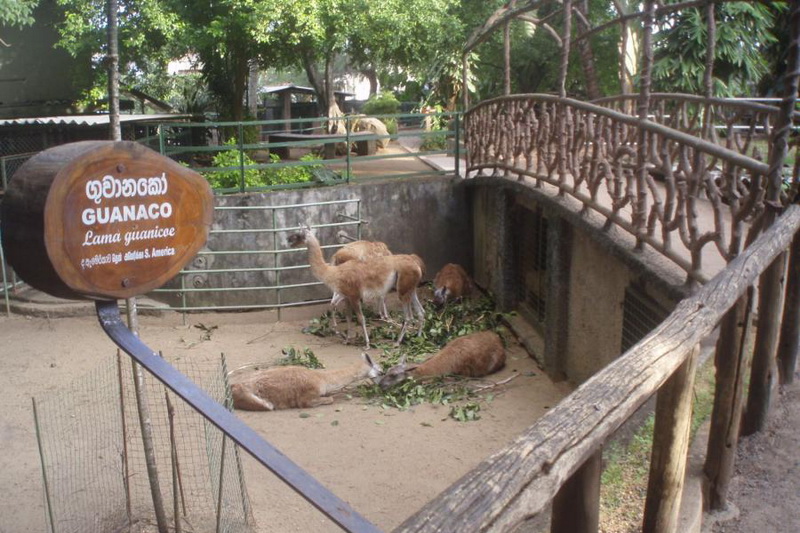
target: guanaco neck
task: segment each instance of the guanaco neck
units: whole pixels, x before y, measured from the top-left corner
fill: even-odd
[[[324,370],[325,388],[325,394],[330,394],[339,391],[348,385],[367,376],[370,370],[369,366],[363,363],[340,369]]]
[[[308,252],[309,263],[311,268],[312,274],[318,279],[327,285],[328,285],[328,274],[330,270],[330,266],[325,262],[321,247],[319,242],[314,235],[308,233],[306,236],[306,244]]]

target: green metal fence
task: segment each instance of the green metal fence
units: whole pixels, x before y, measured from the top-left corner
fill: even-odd
[[[323,250],[336,250],[348,241],[361,239],[361,201],[357,198],[339,200],[283,205],[215,206],[215,218],[222,227],[210,231],[208,248],[200,251],[193,263],[163,288],[153,290],[153,295],[168,305],[171,310],[183,312],[247,310],[277,310],[279,320],[282,308],[327,302],[330,298],[328,291],[311,275],[305,249],[288,249],[284,237],[302,229],[291,215],[299,210],[312,210],[317,221],[311,228],[318,234],[322,234]],[[245,214],[249,223],[247,228],[235,228],[231,221]],[[337,243],[334,234],[344,236]]]
[[[380,177],[404,178],[442,174],[460,171],[461,143],[461,117],[458,113],[345,116],[333,120],[323,117],[298,119],[237,122],[156,122],[144,124],[144,134],[138,141],[184,164],[208,178],[216,192],[221,194],[328,185]],[[366,120],[376,119],[390,125],[392,133],[384,134],[356,131]],[[353,150],[359,143],[373,143],[384,146],[373,153],[354,154]],[[437,168],[430,161],[448,161],[445,168]],[[332,134],[326,133],[338,122],[341,133]]]

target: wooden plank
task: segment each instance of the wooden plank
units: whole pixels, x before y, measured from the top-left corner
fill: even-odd
[[[599,526],[599,515],[602,466],[602,450],[599,450],[591,456],[561,488],[553,500],[551,527],[551,533],[597,533]]]
[[[689,447],[695,374],[699,352],[698,344],[686,360],[659,391],[657,399],[653,446],[643,524],[643,533],[670,533],[677,530],[681,500],[684,483],[687,455]]]
[[[398,527],[395,531],[507,531],[543,510],[564,483],[601,445],[625,421],[662,385],[685,360],[690,350],[712,332],[721,318],[780,252],[786,248],[800,225],[800,206],[791,205],[778,222],[762,235],[741,255],[691,297],[680,302],[673,313],[655,330],[622,356],[591,378],[507,446],[487,459]]]

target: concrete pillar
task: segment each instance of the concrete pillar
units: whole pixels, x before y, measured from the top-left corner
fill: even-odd
[[[544,333],[545,339],[544,366],[550,376],[556,379],[566,379],[566,369],[565,365],[568,340],[569,293],[572,239],[572,226],[559,217],[553,216],[547,216],[547,242],[546,275],[547,283],[545,329]]]

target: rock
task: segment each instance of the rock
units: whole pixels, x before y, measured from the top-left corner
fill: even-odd
[[[370,132],[382,136],[388,136],[385,138],[377,139],[376,142],[378,148],[385,148],[389,141],[388,137],[389,133],[384,123],[380,120],[374,117],[358,116],[353,123],[353,132]]]

